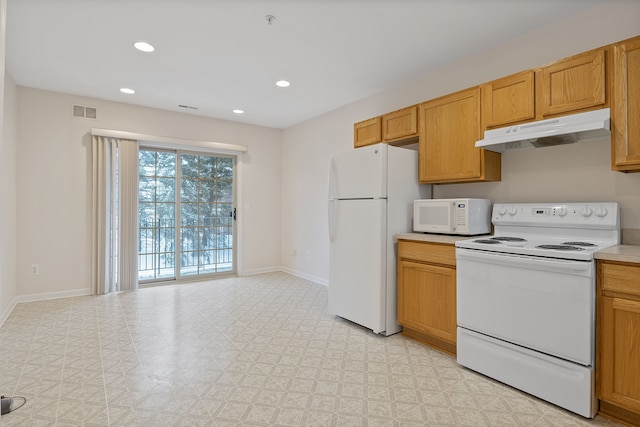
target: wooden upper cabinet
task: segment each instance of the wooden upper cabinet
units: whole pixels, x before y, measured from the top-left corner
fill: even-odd
[[[419,180],[423,183],[436,183],[490,181],[500,180],[500,154],[475,148],[475,142],[481,138],[480,103],[480,87],[475,87],[429,101],[420,105],[419,110],[420,135],[419,142]]]
[[[533,120],[535,117],[535,106],[534,73],[532,69],[499,79],[482,85],[482,116],[485,129],[504,126],[511,124]]]
[[[606,79],[606,48],[601,48],[566,58],[544,67],[539,70],[539,80],[536,85],[536,109],[539,118],[576,112],[584,110],[603,108],[608,106]]]
[[[354,146],[355,148],[378,143],[382,141],[381,134],[381,125],[382,121],[381,117],[376,117],[374,118],[359,122],[354,124]]]
[[[612,83],[613,89],[611,118],[612,134],[612,168],[619,171],[632,172],[640,171],[640,36],[613,45],[613,73]]]
[[[384,141],[389,142],[414,137],[418,135],[418,110],[417,106],[413,106],[389,113],[382,116],[382,136]]]

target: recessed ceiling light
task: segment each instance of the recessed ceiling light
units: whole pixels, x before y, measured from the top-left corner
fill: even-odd
[[[284,80],[280,80],[275,83],[275,84],[280,87],[288,87],[292,84],[288,81]]]
[[[136,41],[133,45],[135,48],[143,52],[152,52],[156,49],[152,45],[146,42],[140,41]]]
[[[119,90],[123,93],[128,94],[135,94],[135,90],[128,88],[122,88]]]
[[[231,111],[234,113],[237,114],[244,114],[245,111],[241,109],[235,109]]]

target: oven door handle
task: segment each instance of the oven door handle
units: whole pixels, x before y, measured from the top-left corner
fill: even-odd
[[[510,254],[478,250],[460,248],[456,248],[456,260],[466,260],[499,265],[558,272],[562,273],[578,275],[590,277],[594,276],[594,263],[590,261],[583,261],[549,258],[528,256],[524,255]]]

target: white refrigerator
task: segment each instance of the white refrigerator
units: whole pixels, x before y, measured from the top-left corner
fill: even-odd
[[[413,200],[431,197],[431,185],[418,185],[418,151],[381,144],[377,144],[347,151],[332,158],[330,163],[328,212],[330,248],[330,273],[328,291],[329,312],[363,326],[378,334],[391,335],[402,330],[397,321],[396,246],[394,235],[412,231]]]

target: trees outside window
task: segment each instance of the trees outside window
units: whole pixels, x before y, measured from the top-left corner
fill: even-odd
[[[139,278],[141,282],[229,272],[234,271],[234,158],[225,156],[141,148],[139,158]]]

